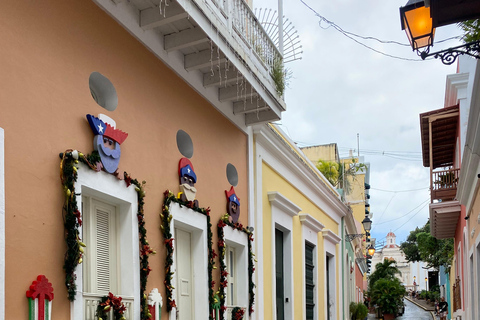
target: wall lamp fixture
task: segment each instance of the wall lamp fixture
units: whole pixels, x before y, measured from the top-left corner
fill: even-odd
[[[468,55],[480,60],[480,41],[476,41],[436,52],[430,53],[430,49],[433,45],[435,32],[435,28],[433,22],[430,11],[430,7],[425,5],[425,0],[409,0],[405,6],[400,8],[401,24],[402,30],[405,30],[410,43],[413,50],[424,60],[428,57],[440,58],[442,62],[447,65],[453,64],[459,55]]]

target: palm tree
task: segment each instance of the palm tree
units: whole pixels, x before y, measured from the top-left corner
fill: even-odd
[[[393,280],[395,279],[397,274],[401,276],[401,274],[400,270],[396,267],[396,261],[392,259],[392,260],[388,259],[384,259],[384,261],[376,264],[375,269],[375,270],[369,277],[369,292],[374,285],[377,280],[382,279]]]

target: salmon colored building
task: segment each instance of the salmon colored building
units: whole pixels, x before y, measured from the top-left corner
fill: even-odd
[[[37,2],[20,0],[4,3],[0,12],[0,69],[0,319],[26,319],[34,313],[40,319],[95,319],[110,310],[122,313],[128,319],[201,319],[231,317],[234,307],[239,307],[248,319],[255,318],[252,256],[255,246],[250,226],[252,201],[252,126],[279,119],[286,106],[269,74],[281,55],[261,29],[245,1],[231,0],[227,10],[216,1],[152,1],[134,0],[64,1],[52,0]],[[230,271],[227,282],[222,272],[239,268],[239,272]],[[120,297],[125,308],[113,303]],[[236,277],[244,277],[236,286]]]

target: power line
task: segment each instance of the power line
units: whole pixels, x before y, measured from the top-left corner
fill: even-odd
[[[321,15],[314,9],[304,2],[304,0],[299,0],[303,4],[317,16],[320,20],[319,24],[320,28],[325,29],[332,27],[339,32],[348,38],[360,45],[375,52],[388,57],[401,60],[408,61],[412,61],[416,62],[423,61],[422,59],[413,59],[400,57],[388,54],[378,50],[363,43],[352,37],[357,37],[366,40],[373,40],[377,41],[381,43],[390,44],[395,44],[403,46],[411,46],[408,44],[404,44],[399,42],[393,41],[386,41],[373,37],[366,37],[358,35],[354,33],[343,30],[342,28],[333,22],[327,19]],[[454,39],[458,39],[458,37],[453,37],[448,39],[437,41],[437,43],[443,42]],[[321,26],[322,20],[328,24],[328,27],[325,28]],[[428,58],[425,60],[431,60],[435,58]]]
[[[402,216],[398,218],[397,218],[382,222],[375,222],[374,224],[375,226],[383,224],[392,222],[397,220],[402,219],[409,215],[410,214],[420,206],[426,204],[424,203],[430,201],[430,199],[427,199],[423,201],[417,206],[407,213]]]
[[[371,187],[371,190],[373,190],[385,192],[399,193],[406,192],[411,192],[416,191],[427,190],[430,188],[428,187],[421,188],[417,189],[401,190],[388,190],[375,188]]]
[[[411,218],[415,217],[428,203],[429,205],[429,201],[425,201],[427,202],[423,205],[423,207],[418,210],[412,217],[403,224],[398,227],[398,228],[393,231],[393,232],[397,231],[406,224],[411,221]],[[379,242],[387,238],[386,237],[386,236],[382,238],[379,241]]]

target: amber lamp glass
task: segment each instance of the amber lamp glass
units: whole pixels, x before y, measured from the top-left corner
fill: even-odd
[[[373,256],[375,252],[375,248],[371,246],[367,249],[367,251],[369,256]]]
[[[417,50],[423,47],[432,46],[435,32],[435,28],[433,28],[432,19],[430,15],[430,8],[425,6],[423,0],[409,0],[405,6],[400,8],[402,30],[405,30],[413,50]]]

